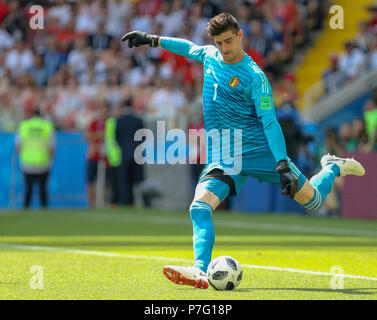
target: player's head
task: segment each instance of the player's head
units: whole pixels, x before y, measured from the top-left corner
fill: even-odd
[[[237,20],[229,13],[221,13],[218,15],[213,17],[209,22],[207,28],[207,32],[209,36],[213,39],[215,44],[219,50],[222,55],[224,62],[231,63],[237,61],[243,54],[242,42],[243,32],[239,27]]]

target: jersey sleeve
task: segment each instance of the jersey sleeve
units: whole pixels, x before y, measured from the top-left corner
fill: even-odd
[[[161,37],[161,47],[174,53],[185,57],[193,59],[199,62],[203,63],[208,50],[211,46],[210,45],[204,46],[199,46],[187,40],[178,38],[166,37]]]
[[[262,70],[256,69],[253,75],[251,83],[244,92],[248,95],[248,98],[252,100],[255,106],[257,117],[262,122],[265,135],[276,162],[283,160],[287,160],[287,156],[286,145],[283,133],[281,127],[276,118],[272,95],[271,87],[269,82]]]

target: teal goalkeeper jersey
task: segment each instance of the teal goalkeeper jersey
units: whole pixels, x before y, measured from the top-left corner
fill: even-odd
[[[187,40],[165,37],[161,37],[161,47],[179,55],[194,59],[202,63],[204,76],[203,95],[203,106],[204,128],[209,137],[207,141],[207,160],[209,164],[220,161],[226,161],[227,155],[240,156],[244,159],[249,157],[256,158],[268,153],[273,155],[276,162],[287,159],[285,140],[280,126],[276,119],[270,83],[261,68],[245,53],[244,57],[240,62],[233,64],[224,63],[222,56],[216,47],[211,45],[205,46],[198,46]],[[220,144],[214,142],[219,139]]]

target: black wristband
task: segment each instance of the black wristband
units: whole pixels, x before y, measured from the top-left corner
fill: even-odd
[[[159,36],[157,35],[152,35],[148,34],[147,37],[150,41],[150,47],[157,47],[158,45],[159,40]]]
[[[278,162],[278,166],[276,168],[276,172],[279,174],[283,173],[290,172],[290,169],[289,164],[287,160],[282,160]]]

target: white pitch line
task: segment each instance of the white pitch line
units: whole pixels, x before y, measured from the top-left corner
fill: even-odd
[[[88,255],[108,257],[127,258],[132,259],[153,260],[162,261],[175,261],[188,263],[193,261],[188,259],[164,257],[123,254],[117,253],[106,252],[87,250],[64,248],[45,246],[26,245],[20,244],[0,243],[0,248],[10,248],[20,250],[38,251],[57,252],[61,252],[77,254]],[[373,281],[377,281],[377,278],[357,275],[339,274],[320,272],[315,271],[298,269],[277,267],[256,265],[244,265],[243,263],[242,267],[245,268],[257,269],[275,271],[288,272],[306,274],[325,276],[334,276],[338,277],[355,279]]]

